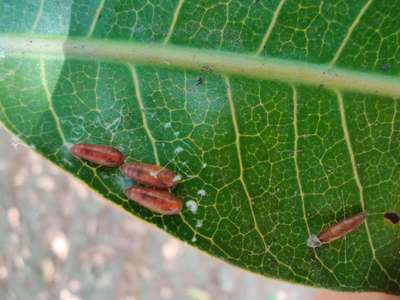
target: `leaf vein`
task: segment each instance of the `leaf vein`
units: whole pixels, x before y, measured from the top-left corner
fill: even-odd
[[[359,200],[363,211],[366,211],[366,206],[364,198],[364,189],[361,182],[356,161],[354,152],[352,146],[351,140],[347,123],[346,114],[344,106],[343,96],[340,92],[336,90],[336,96],[340,112],[341,122],[343,132],[351,163],[352,167],[353,174],[359,193]],[[369,246],[370,246],[373,258],[376,262],[380,268],[389,280],[395,283],[400,287],[400,282],[393,278],[392,278],[380,261],[378,259],[376,255],[376,250],[374,246],[367,219],[366,219],[364,223],[367,235]]]
[[[164,44],[167,44],[169,41],[174,31],[179,15],[182,7],[185,0],[179,0],[174,13],[172,21],[167,34],[164,41]]]
[[[95,27],[97,23],[101,13],[104,7],[105,1],[106,0],[100,0],[99,6],[97,8],[91,24],[89,28],[88,32],[86,36],[87,38],[91,37],[94,31]]]
[[[271,255],[277,262],[279,264],[289,269],[294,275],[299,277],[309,282],[308,278],[295,272],[291,265],[289,265],[280,260],[270,249],[259,227],[255,212],[253,206],[252,202],[252,198],[249,192],[246,184],[244,180],[244,176],[243,171],[244,170],[241,153],[240,140],[240,132],[236,116],[236,110],[233,99],[231,86],[229,78],[224,75],[224,79],[227,91],[227,96],[230,108],[232,120],[233,125],[235,133],[235,143],[236,147],[240,173],[239,178],[241,184],[244,190],[249,206],[255,228],[256,231],[260,237],[265,247],[265,251]]]
[[[252,198],[250,194],[244,181],[243,170],[244,170],[241,152],[240,139],[240,133],[236,116],[236,111],[235,106],[233,100],[232,91],[230,81],[228,77],[224,77],[225,82],[227,91],[227,98],[229,103],[232,121],[234,129],[235,135],[235,142],[237,153],[237,157],[239,164],[239,179],[242,186],[244,190],[246,197],[248,201],[252,217],[256,230],[260,236],[264,244],[266,251],[268,247],[265,241],[264,237],[259,228],[255,213],[253,207],[252,202]]]
[[[281,0],[274,12],[273,17],[264,35],[260,45],[259,46],[256,52],[256,55],[258,55],[262,52],[266,45],[276,23],[279,16],[280,12],[286,1],[287,0]]]
[[[141,93],[140,85],[140,81],[138,77],[136,69],[133,65],[129,64],[128,64],[131,74],[132,80],[134,84],[135,89],[136,97],[141,115],[142,117],[143,127],[147,135],[149,140],[152,147],[153,152],[156,164],[160,166],[160,162],[155,140],[148,125],[147,117],[146,117],[144,104],[143,99]]]
[[[31,31],[34,32],[36,29],[38,25],[40,20],[43,13],[44,4],[44,0],[41,0],[40,3],[38,12],[36,16],[33,24],[32,27]]]
[[[374,0],[369,0],[360,11],[359,13],[349,28],[346,35],[338,49],[335,54],[331,62],[330,61],[330,66],[334,66],[348,42],[354,30],[359,23],[362,17],[365,13],[373,1]]]
[[[55,122],[56,128],[63,143],[65,145],[67,144],[66,141],[61,125],[59,118],[56,112],[52,102],[52,96],[48,86],[48,82],[46,78],[45,63],[42,57],[39,60],[40,72],[40,76],[43,88],[45,92],[46,98],[48,102],[48,104],[49,110]]]
[[[308,236],[311,236],[311,232],[307,217],[305,203],[305,194],[304,194],[300,176],[300,170],[298,156],[299,151],[298,150],[298,145],[299,135],[297,115],[298,113],[298,102],[297,91],[296,87],[292,85],[293,101],[293,117],[294,139],[294,160],[296,172],[296,177],[301,199],[302,205],[303,218],[307,229]],[[322,266],[324,268],[330,273],[331,273],[333,277],[340,286],[341,284],[334,271],[325,264],[321,259],[315,249],[312,249],[315,257]]]

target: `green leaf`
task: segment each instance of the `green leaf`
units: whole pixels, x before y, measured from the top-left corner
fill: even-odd
[[[340,290],[400,293],[400,226],[384,222],[383,214],[387,211],[400,211],[400,32],[400,1],[334,0],[259,0],[142,0],[121,1],[113,0],[0,0],[0,121],[11,131],[45,157],[83,181],[106,198],[130,213],[162,228],[169,233],[214,256],[253,272],[298,283]],[[98,167],[78,161],[69,154],[69,146],[75,143],[91,143],[112,145],[123,151],[128,160],[167,165],[184,177],[175,194],[193,205],[185,208],[180,216],[159,216],[129,201],[124,197],[123,190],[130,182],[121,176],[119,170]],[[307,238],[339,220],[365,210],[369,213],[368,221],[359,229],[344,238],[314,250],[306,246]]]

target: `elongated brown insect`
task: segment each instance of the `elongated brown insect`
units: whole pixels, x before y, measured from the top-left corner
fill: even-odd
[[[180,179],[180,176],[175,175],[172,171],[163,167],[156,165],[152,164],[136,163],[130,163],[124,164],[121,168],[121,172],[126,176],[133,179],[137,182],[146,186],[152,187],[160,189],[164,189],[173,188],[177,183]]]
[[[345,219],[336,224],[332,225],[326,229],[320,232],[318,236],[314,235],[310,236],[307,242],[307,245],[312,248],[317,248],[323,244],[327,244],[332,242],[338,239],[343,237],[349,233],[350,233],[356,229],[362,224],[363,224],[367,216],[367,212],[362,212],[350,218]]]
[[[165,215],[170,215],[179,214],[182,209],[182,203],[180,199],[168,191],[164,191],[151,188],[141,187],[131,187],[127,189],[126,188],[125,193],[128,198],[149,209],[154,212]]]
[[[118,167],[124,163],[124,157],[122,153],[118,150],[110,146],[90,144],[75,144],[70,150],[71,154],[80,159],[83,159],[91,162],[95,164],[110,167]]]

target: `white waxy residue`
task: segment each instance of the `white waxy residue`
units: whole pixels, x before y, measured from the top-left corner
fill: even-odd
[[[131,179],[121,176],[117,176],[114,180],[115,184],[123,190],[127,189],[128,187],[132,186],[133,183]]]
[[[72,148],[74,144],[69,142],[65,142],[63,145],[64,148],[69,152],[71,148]]]
[[[197,203],[193,200],[190,200],[186,202],[186,207],[194,214],[196,214],[198,209],[198,207]]]
[[[197,193],[200,197],[204,197],[206,195],[206,191],[203,189],[201,189],[197,191]]]
[[[179,175],[177,175],[173,178],[173,182],[178,182],[182,180],[182,176],[178,174]]]
[[[167,129],[172,127],[172,126],[171,122],[166,122],[168,123],[164,123],[164,128]]]
[[[179,147],[176,147],[174,152],[176,153],[174,154],[178,154],[184,151],[184,149],[182,147],[178,146]]]
[[[203,220],[197,220],[196,223],[195,227],[197,228],[201,228],[203,225]]]
[[[313,234],[311,234],[308,239],[307,242],[307,246],[314,249],[315,248],[320,247],[322,243],[321,242],[317,236]]]

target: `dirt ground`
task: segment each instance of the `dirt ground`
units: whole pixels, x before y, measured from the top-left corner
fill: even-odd
[[[0,131],[0,299],[69,300],[108,300],[112,299],[131,300],[175,299],[179,300],[244,299],[283,300],[312,299],[317,290],[266,279],[243,271],[213,259],[181,242],[109,205],[80,183],[68,176],[10,137],[4,130]]]

